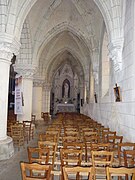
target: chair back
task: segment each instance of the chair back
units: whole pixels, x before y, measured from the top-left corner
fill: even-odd
[[[76,178],[74,179],[81,180],[84,178],[90,180],[92,180],[93,172],[93,168],[91,167],[83,167],[79,166],[73,167],[68,167],[64,166],[63,168],[64,180],[69,180],[70,177],[72,177],[72,180],[74,176]]]
[[[129,176],[130,178],[131,176],[131,180],[135,180],[135,168],[131,168],[121,167],[117,167],[111,168],[113,167],[107,167],[106,170],[107,176],[107,180],[112,180],[112,176],[115,177],[123,177],[128,176],[128,180],[129,178],[130,180]]]
[[[28,155],[29,163],[34,163],[47,164],[49,162],[49,158],[50,150],[48,147],[42,148],[29,147],[27,148],[28,152]]]
[[[135,150],[124,150],[123,154],[124,152],[124,163],[125,167],[135,167]]]
[[[46,141],[38,141],[38,146],[39,148],[43,148],[48,147],[50,149],[49,162],[51,162],[51,163],[54,168],[54,163],[56,159],[57,142],[56,144],[56,142]]]
[[[21,168],[22,176],[22,180],[40,180],[38,179],[47,180],[51,180],[51,174],[52,166],[50,165],[43,165],[36,163],[31,163],[33,164],[22,162],[21,163]],[[41,173],[36,173],[36,171],[39,172]]]
[[[119,165],[122,166],[124,165],[124,150],[135,150],[135,143],[129,142],[125,142],[121,143],[118,143],[118,151]]]
[[[113,152],[107,151],[92,151],[92,161],[94,176],[94,180],[97,178],[95,177],[100,178],[98,177],[103,176],[105,178],[106,176],[106,172],[105,167],[108,166],[112,166],[113,160],[113,154],[114,156]]]
[[[71,167],[76,166],[81,166],[82,158],[82,150],[76,149],[66,149],[62,148],[61,150],[60,148],[60,153],[61,167],[61,171],[62,173],[61,178],[62,180],[64,179],[63,168],[66,164],[66,166],[68,165],[73,166]]]

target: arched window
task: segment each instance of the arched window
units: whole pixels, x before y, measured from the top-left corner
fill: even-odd
[[[108,39],[106,31],[104,34],[102,46],[102,57],[101,55],[102,59],[102,97],[110,95],[109,94],[109,76],[110,72],[109,59],[109,55],[108,57],[109,53],[107,45],[108,47]]]

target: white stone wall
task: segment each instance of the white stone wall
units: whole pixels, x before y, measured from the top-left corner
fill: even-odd
[[[90,103],[89,105],[85,105],[84,107],[84,111],[90,116],[94,119],[100,122],[106,126],[111,128],[111,130],[116,130],[118,134],[123,135],[124,135],[124,140],[133,141],[135,141],[135,135],[134,137],[135,131],[135,78],[134,73],[135,75],[134,48],[134,41],[135,43],[134,32],[134,1],[127,1],[126,4],[125,22],[124,27],[124,45],[122,63],[122,71],[116,72],[114,71],[113,66],[113,62],[111,62],[110,87],[109,95],[108,99],[103,98],[103,99],[98,98],[98,103]],[[116,82],[120,86],[122,98],[122,102],[115,102],[114,92],[113,89],[115,85]]]

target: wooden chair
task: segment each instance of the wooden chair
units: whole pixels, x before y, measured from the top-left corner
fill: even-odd
[[[78,149],[83,150],[84,146],[84,143],[76,142],[64,142],[63,144],[63,148],[66,149]]]
[[[54,131],[46,130],[45,134],[46,133],[48,135],[55,135],[57,138],[57,142],[58,142],[60,134],[60,131]]]
[[[118,146],[121,142],[122,144],[123,136],[119,136],[115,135],[116,136],[108,136],[108,143],[110,143],[110,151],[113,151],[114,153],[114,159],[113,166],[119,166],[118,150]]]
[[[111,148],[111,144],[109,143],[98,143],[96,144],[92,143],[91,146],[91,151],[109,151]]]
[[[116,131],[105,131],[107,132],[103,132],[102,137],[104,143],[107,142],[108,142],[109,135],[110,136],[116,136]]]
[[[124,152],[124,166],[127,167],[135,167],[135,150],[124,150],[123,154]]]
[[[124,152],[124,165],[125,167],[129,167],[132,168],[130,167],[134,168],[135,166],[135,150],[124,150],[123,154]],[[126,174],[126,180],[128,180],[128,176]]]
[[[78,132],[79,130],[79,128],[77,127],[64,127],[64,132],[69,131],[73,131]]]
[[[13,121],[8,121],[7,124],[7,135],[11,137],[12,136],[11,133],[11,126],[16,124],[16,121],[14,120],[15,121],[11,120]]]
[[[79,166],[73,167],[64,166],[63,168],[64,180],[69,180],[70,177],[75,177],[75,179],[79,180],[83,180],[81,179],[83,178],[87,179],[86,178],[89,180],[92,180],[93,174],[93,168],[91,167],[83,167]]]
[[[98,132],[94,131],[84,131],[83,134],[84,137],[89,136],[97,136],[98,134]]]
[[[113,152],[105,151],[92,151],[92,162],[94,175],[94,179],[96,179],[96,177],[102,177],[103,179],[105,178],[106,180],[106,172],[105,167],[108,166],[112,166],[113,160]]]
[[[121,143],[122,143],[123,137],[124,136],[118,136],[114,135],[116,136],[109,136],[108,138],[108,142],[112,144],[112,149],[110,149],[114,152],[115,156],[118,156],[118,144]]]
[[[42,141],[48,141],[57,142],[57,135],[55,134],[39,134],[39,140]]]
[[[119,143],[118,146],[118,154],[119,164],[120,166],[124,166],[124,150],[135,150],[135,143],[129,142],[122,142],[124,143]]]
[[[83,136],[85,145],[85,160],[86,162],[89,161],[90,157],[91,157],[91,145],[93,144],[97,144],[99,141],[99,136],[95,135],[96,136],[89,135],[91,136]]]
[[[135,168],[131,168],[121,167],[116,167],[114,168],[110,167],[106,167],[107,180],[112,180],[112,177],[123,177],[124,175],[124,178],[127,174],[128,178],[129,180],[131,177],[131,180],[135,180]]]
[[[50,165],[43,165],[35,163],[30,164],[30,163],[21,162],[21,168],[22,176],[22,180],[40,180],[38,179],[47,180],[51,180],[51,174],[52,166]],[[37,171],[39,172],[39,171],[42,173],[35,173],[36,170]],[[32,173],[33,171],[34,173]]]
[[[28,155],[29,163],[34,163],[47,164],[49,161],[49,157],[50,149],[46,147],[47,148],[38,148],[34,147],[36,148],[32,147],[28,147],[27,149],[28,151]]]
[[[52,165],[53,169],[54,168],[54,164],[56,159],[56,157],[57,143],[56,142],[46,141],[38,141],[38,146],[39,148],[43,148],[48,147],[50,150],[49,161]]]
[[[61,150],[60,148],[60,154],[61,164],[62,168],[64,165],[75,165],[73,164],[77,165],[81,165],[82,159],[82,150],[76,149],[66,149],[62,148]]]
[[[61,178],[64,179],[63,168],[66,164],[66,166],[68,165],[73,166],[77,166],[75,165],[81,166],[82,158],[82,150],[74,149],[62,149],[64,148],[60,149],[60,154],[61,166],[61,170],[62,174]]]
[[[82,159],[85,159],[85,144],[81,142],[64,142],[63,144],[63,148],[66,149],[77,149],[82,150]]]
[[[85,124],[85,127],[83,127],[80,129],[84,132],[94,132],[95,130],[95,128],[93,128],[87,127]]]
[[[28,133],[28,138],[30,142],[31,138],[33,139],[34,137],[34,128],[32,126],[32,122],[30,121],[23,121],[24,130],[27,135]]]
[[[109,143],[113,143],[114,145],[120,143],[122,143],[123,137],[124,136],[120,136],[114,135],[116,136],[109,136],[108,139]]]
[[[74,136],[75,138],[75,136],[79,137],[80,136],[79,132],[75,131],[65,131],[64,134],[66,136]]]
[[[11,137],[12,135],[14,145],[18,147],[18,150],[20,150],[20,147],[23,146],[24,146],[24,131],[23,126],[19,124],[14,124],[16,125],[11,125]]]
[[[62,139],[63,144],[65,142],[69,143],[67,142],[81,142],[83,141],[79,138],[81,137],[73,136],[63,136]]]
[[[103,132],[109,132],[111,130],[109,128],[101,127],[97,127],[97,130],[101,138],[102,136],[103,138]]]

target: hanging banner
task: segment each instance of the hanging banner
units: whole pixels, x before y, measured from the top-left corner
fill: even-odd
[[[23,112],[23,107],[22,109],[23,104],[23,100],[22,85],[22,76],[17,74],[15,78],[15,110],[14,108],[15,114],[22,114]]]

